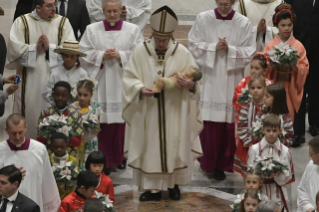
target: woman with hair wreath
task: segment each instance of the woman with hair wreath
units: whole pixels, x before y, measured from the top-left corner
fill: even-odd
[[[285,87],[287,99],[287,104],[291,118],[294,122],[294,117],[298,112],[302,101],[303,93],[304,86],[309,69],[309,65],[308,60],[306,56],[306,51],[303,45],[299,41],[295,39],[292,33],[294,21],[296,20],[296,16],[293,12],[290,4],[283,3],[276,7],[275,12],[273,16],[273,24],[278,28],[279,32],[274,39],[267,44],[262,52],[267,52],[271,50],[276,46],[280,44],[289,45],[296,49],[297,53],[300,57],[297,62],[297,64],[292,65],[289,69],[284,70],[282,69],[288,66],[282,65],[271,66],[268,73],[267,78],[273,81],[273,83],[281,83]],[[298,133],[298,129],[294,128],[295,132],[294,141],[291,147],[299,146],[300,142],[304,141],[304,134],[302,135]]]

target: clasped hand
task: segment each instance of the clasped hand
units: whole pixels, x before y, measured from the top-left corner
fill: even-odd
[[[48,51],[49,49],[49,41],[46,35],[44,34],[42,34],[39,38],[36,45],[37,51],[38,52],[42,50],[43,49],[45,50],[43,51]]]
[[[177,80],[178,84],[180,87],[190,89],[194,87],[195,83],[194,81],[190,79],[185,76],[181,76],[183,77],[179,77]]]
[[[216,49],[219,51],[219,50],[223,50],[227,52],[228,52],[228,45],[226,41],[226,37],[224,38],[219,38],[219,41],[218,41]]]
[[[106,60],[120,59],[120,55],[118,51],[115,50],[117,49],[107,49],[104,54],[103,59]]]
[[[257,27],[257,31],[258,33],[263,32],[261,33],[266,33],[267,25],[266,27],[266,22],[264,18],[262,18],[259,23]]]

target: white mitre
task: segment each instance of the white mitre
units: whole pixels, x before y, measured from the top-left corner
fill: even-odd
[[[178,20],[177,16],[173,10],[167,6],[166,5],[158,9],[151,15],[150,22],[151,27],[153,31],[156,35],[163,36],[167,36],[173,33],[175,29],[178,24]]]

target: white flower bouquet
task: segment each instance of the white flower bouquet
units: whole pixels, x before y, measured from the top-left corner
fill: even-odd
[[[267,52],[270,57],[270,66],[274,66],[283,65],[290,67],[291,67],[297,64],[297,62],[300,57],[297,53],[297,50],[293,47],[292,46],[281,43],[276,46],[270,51]]]
[[[101,201],[104,207],[104,212],[115,212],[114,208],[113,207],[113,201],[109,199],[109,195],[103,195],[102,193],[95,191],[95,195],[94,196]]]
[[[71,102],[74,102],[78,100],[78,96],[76,83],[74,84],[70,84],[71,86]]]
[[[99,124],[98,118],[95,114],[91,113],[86,114],[82,115],[83,121],[82,121],[84,129],[88,132],[91,132],[89,131],[93,130],[101,131]]]
[[[52,167],[52,169],[55,179],[58,184],[59,182],[61,186],[64,190],[66,185],[73,187],[76,187],[77,178],[78,172],[78,168],[72,161],[66,162],[67,161],[63,161],[58,165],[54,164]]]
[[[258,156],[257,157],[254,161],[254,164],[252,168],[257,170],[261,172],[264,176],[271,176],[272,173],[284,174],[284,175],[288,176],[288,169],[287,165],[276,160],[272,157],[265,157],[264,159]]]
[[[242,194],[238,194],[237,197],[237,199],[233,202],[235,203],[229,206],[232,208],[231,212],[239,212],[240,206],[240,204],[242,200],[243,196]]]
[[[242,91],[242,92],[239,96],[237,100],[238,103],[242,104],[249,99],[253,98],[252,97],[249,92],[248,86],[245,86],[247,87],[241,89]]]
[[[56,114],[50,116],[47,114],[46,113],[46,117],[44,117],[42,122],[39,125],[39,135],[42,135],[44,139],[49,140],[50,140],[52,135],[56,132],[61,132],[65,134],[69,139],[73,136],[77,135],[76,134],[73,129],[71,125],[72,120],[71,119],[70,117],[66,116],[63,114],[60,116]]]

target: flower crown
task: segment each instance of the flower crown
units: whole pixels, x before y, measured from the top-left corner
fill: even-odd
[[[258,56],[262,59],[264,59],[266,61],[266,65],[269,66],[270,64],[270,56],[266,53],[258,52],[252,57],[254,58]]]
[[[77,82],[80,83],[78,82],[88,81],[92,82],[94,86],[93,89],[94,90],[97,88],[98,84],[98,82],[93,80],[93,79],[86,77],[88,78],[82,78]]]
[[[284,11],[288,11],[289,12],[291,17],[290,17],[292,22],[294,22],[294,20],[292,12],[292,7],[291,5],[284,2],[283,2],[275,8],[275,14],[276,12],[274,22],[275,23],[279,22],[277,20],[278,15],[282,12]]]

